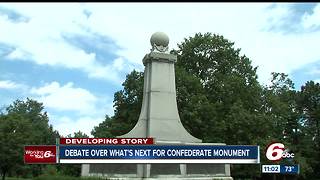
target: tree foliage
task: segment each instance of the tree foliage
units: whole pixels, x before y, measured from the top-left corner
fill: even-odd
[[[254,124],[261,123],[258,118],[261,105],[260,97],[261,88],[257,80],[256,68],[251,66],[251,61],[244,55],[240,55],[240,49],[234,48],[234,43],[219,35],[208,33],[204,34],[198,33],[193,37],[190,37],[180,44],[178,44],[179,49],[171,52],[178,56],[178,61],[176,64],[176,68],[178,104],[182,122],[191,133],[207,142],[225,142],[228,144],[251,144],[256,134],[255,128],[251,128]],[[194,118],[199,119],[197,126],[194,126]],[[193,83],[189,84],[191,79],[193,79]],[[199,130],[195,127],[201,127]],[[188,97],[192,97],[191,101]]]
[[[23,153],[24,145],[55,144],[55,139],[60,136],[57,131],[54,131],[52,126],[48,124],[49,119],[46,112],[44,112],[44,108],[43,104],[36,101],[28,98],[26,101],[18,100],[15,101],[9,106],[6,109],[0,116],[0,162],[0,166],[2,175],[4,180],[6,174],[9,173],[13,175],[17,175],[26,176],[29,174],[36,176],[40,174],[43,167],[43,165],[31,165],[25,166],[23,160]],[[16,171],[11,171],[13,169]]]
[[[320,123],[320,84],[313,81],[309,81],[301,87],[301,91],[298,94],[298,106],[300,113],[299,121],[302,126],[301,133],[300,131],[301,136],[299,138],[299,142],[298,146],[301,153],[305,159],[305,164],[309,167],[304,170],[307,175],[307,179],[320,179],[320,171],[319,173],[320,165]]]

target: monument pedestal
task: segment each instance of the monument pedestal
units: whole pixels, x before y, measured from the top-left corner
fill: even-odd
[[[125,135],[119,136],[119,138],[144,138],[148,137],[155,138],[156,145],[205,145],[201,139],[195,137],[188,133],[181,123],[178,111],[176,99],[175,73],[174,64],[177,60],[176,56],[168,53],[169,38],[163,33],[154,33],[150,39],[152,47],[151,52],[145,55],[143,59],[143,63],[145,66],[144,77],[143,101],[139,118],[137,123],[133,129]],[[166,179],[231,179],[230,175],[230,165],[226,164],[161,164],[156,163],[152,164],[91,164],[82,166],[82,176],[106,176],[110,179],[157,179],[161,178]],[[206,145],[223,145],[221,144],[207,143]]]
[[[122,180],[127,179],[180,179],[178,180],[184,179],[188,180],[192,179],[207,180],[232,180],[230,172],[230,164],[222,164],[196,163],[188,164],[166,163],[156,163],[152,164],[100,164],[82,165],[82,176],[93,176],[108,177],[108,179]],[[156,142],[157,145],[222,145],[226,144],[220,143],[181,143],[166,141],[162,141],[160,142]]]

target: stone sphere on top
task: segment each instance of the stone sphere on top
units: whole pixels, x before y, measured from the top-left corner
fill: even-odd
[[[169,43],[169,38],[165,33],[161,32],[155,32],[151,37],[150,42],[152,46],[156,45],[157,46],[167,47]]]

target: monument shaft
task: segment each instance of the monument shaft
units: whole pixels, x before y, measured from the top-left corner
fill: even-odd
[[[167,141],[190,142],[201,142],[201,140],[194,137],[187,132],[183,126],[180,120],[177,107],[176,96],[175,77],[174,64],[177,60],[175,55],[157,52],[151,52],[144,57],[143,62],[145,66],[144,77],[144,83],[143,102],[139,119],[135,127],[128,133],[119,137],[150,137],[155,138],[156,141]]]

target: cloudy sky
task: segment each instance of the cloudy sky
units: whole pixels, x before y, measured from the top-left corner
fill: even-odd
[[[63,136],[80,130],[89,135],[92,128],[102,122],[106,114],[113,115],[113,94],[120,89],[126,75],[134,69],[142,71],[144,67],[141,61],[144,55],[150,51],[149,39],[154,32],[161,31],[167,33],[170,39],[170,49],[174,48],[187,37],[192,36],[198,32],[210,32],[219,34],[234,42],[236,47],[242,48],[241,52],[251,59],[254,66],[258,66],[259,81],[263,84],[269,84],[271,72],[286,72],[294,82],[297,89],[308,80],[320,81],[320,3],[283,3],[279,4],[269,3],[243,3],[239,4],[233,3],[115,3],[16,3],[0,3],[0,106],[3,107],[10,104],[16,99],[32,98],[44,103],[50,118],[50,122]]]

